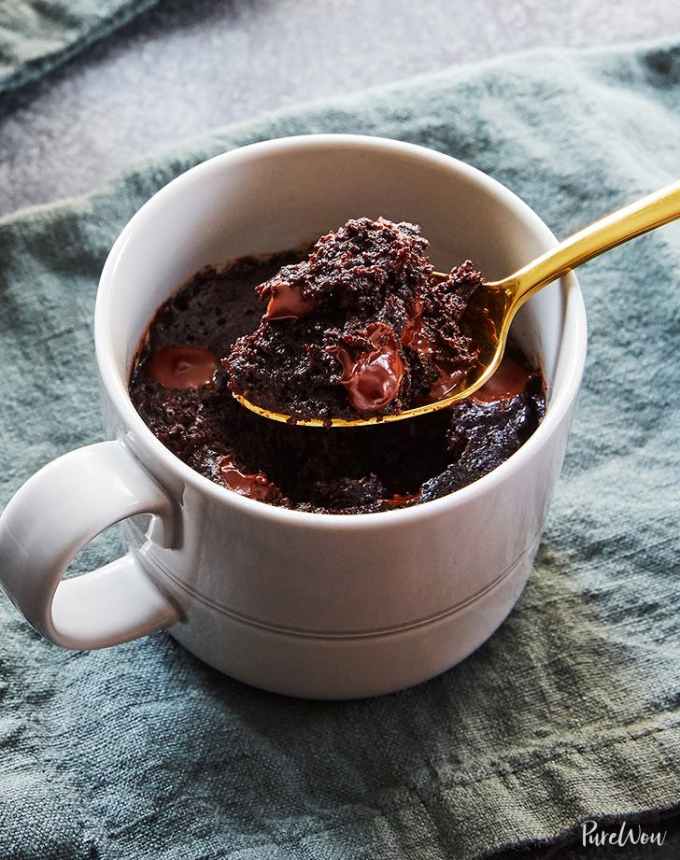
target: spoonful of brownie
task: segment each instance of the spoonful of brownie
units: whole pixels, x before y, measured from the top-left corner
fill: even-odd
[[[502,361],[512,320],[527,299],[562,275],[607,250],[680,217],[680,182],[675,183],[586,227],[503,280],[487,282],[469,260],[445,273],[435,272],[427,254],[428,243],[416,225],[364,218],[351,220],[337,230],[321,237],[303,262],[286,266],[256,289],[267,307],[255,331],[239,339],[222,362],[232,394],[244,407],[268,419],[307,426],[348,427],[402,420],[445,408],[473,394],[490,380]]]

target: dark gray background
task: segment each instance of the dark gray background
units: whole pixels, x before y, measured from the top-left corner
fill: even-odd
[[[656,37],[680,30],[680,4],[675,0],[426,0],[206,0],[162,0],[158,6],[41,81],[0,99],[0,215],[25,206],[83,192],[149,153],[210,129],[287,105],[307,101],[536,46],[580,46]]]

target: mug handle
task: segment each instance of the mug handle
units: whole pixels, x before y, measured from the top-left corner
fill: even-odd
[[[65,570],[78,551],[104,529],[130,516],[146,513],[158,515],[162,527],[161,544],[171,545],[174,505],[122,441],[109,441],[88,446],[66,454],[44,467],[26,482],[9,503],[0,518],[0,581],[17,607],[35,628],[58,645],[72,649],[94,649],[128,641],[173,624],[179,620],[179,613],[166,596],[154,585],[132,552],[92,572],[61,581]]]

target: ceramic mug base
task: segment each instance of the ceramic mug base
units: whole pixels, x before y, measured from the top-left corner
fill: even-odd
[[[173,637],[199,659],[230,677],[268,691],[301,698],[338,700],[370,697],[390,693],[419,684],[455,666],[487,640],[506,618],[519,598],[531,569],[535,552],[534,546],[498,581],[481,595],[442,617],[404,629],[375,635],[321,636],[284,632],[245,621],[228,615],[194,595],[190,595],[164,576],[162,586],[182,608],[183,620],[168,630]]]

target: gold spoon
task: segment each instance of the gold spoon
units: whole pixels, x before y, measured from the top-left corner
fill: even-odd
[[[680,180],[615,212],[576,233],[509,276],[499,281],[483,283],[481,305],[486,307],[498,335],[494,343],[487,345],[487,354],[482,356],[477,376],[471,382],[468,375],[466,386],[439,400],[394,414],[358,418],[349,420],[338,418],[325,419],[313,418],[294,420],[295,425],[321,427],[358,427],[372,424],[401,421],[443,409],[471,395],[487,382],[497,369],[505,351],[510,326],[517,312],[530,297],[562,275],[602,253],[618,245],[680,217]],[[233,395],[246,408],[263,417],[280,422],[289,422],[294,419],[285,414],[268,410],[248,400],[242,395]],[[447,278],[444,273],[434,273],[435,277]],[[481,295],[478,289],[475,299]]]

